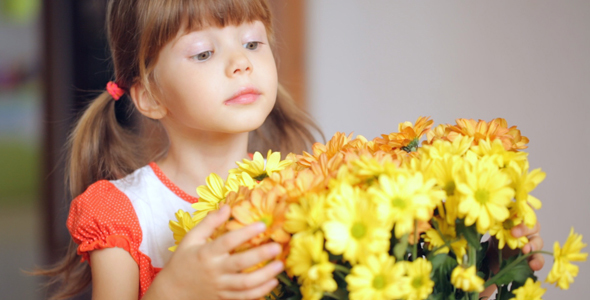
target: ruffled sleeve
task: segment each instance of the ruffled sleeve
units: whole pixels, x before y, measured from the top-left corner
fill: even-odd
[[[142,232],[138,218],[131,202],[127,196],[109,181],[101,180],[91,185],[87,190],[72,201],[67,222],[67,226],[74,242],[78,244],[77,253],[82,256],[82,261],[89,261],[89,251],[117,247],[124,249],[129,252],[140,268],[140,298],[143,296],[159,270],[153,268],[150,258],[141,252],[139,248],[142,241]]]
[[[83,262],[89,259],[89,252],[93,250],[116,247],[123,248],[129,252],[137,262],[137,251],[141,242],[141,229],[133,207],[126,195],[108,181],[102,180],[90,186],[87,190],[72,201],[67,222],[67,226],[73,239],[78,245],[78,254],[82,256]]]

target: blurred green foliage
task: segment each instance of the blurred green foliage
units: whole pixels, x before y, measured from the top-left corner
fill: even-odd
[[[40,154],[38,147],[25,142],[13,141],[0,141],[0,206],[5,205],[15,206],[18,205],[29,205],[34,204],[39,194]]]

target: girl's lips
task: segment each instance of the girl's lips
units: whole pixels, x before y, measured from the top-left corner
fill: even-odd
[[[261,93],[256,89],[251,87],[245,87],[243,88],[242,88],[229,99],[224,102],[225,105],[248,104],[255,102],[257,100]]]

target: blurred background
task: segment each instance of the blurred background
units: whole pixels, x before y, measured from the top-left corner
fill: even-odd
[[[528,152],[532,168],[543,168],[548,178],[532,193],[543,201],[543,207],[538,213],[546,250],[552,251],[554,241],[564,242],[571,227],[583,234],[586,243],[590,237],[590,199],[585,188],[590,186],[589,128],[586,122],[590,112],[590,2],[586,0],[459,1],[323,0],[271,0],[276,18],[280,79],[293,94],[297,102],[311,113],[328,137],[338,131],[361,134],[370,139],[381,134],[396,131],[398,122],[415,121],[420,115],[431,116],[436,124],[453,122],[457,118],[491,119],[502,116],[530,139]],[[111,78],[104,28],[105,0],[0,0],[0,299],[46,299],[40,279],[25,275],[22,271],[55,262],[67,245],[68,238],[65,223],[69,200],[63,182],[63,147],[68,132],[80,111]],[[576,281],[567,292],[548,286],[544,299],[586,299],[590,293],[590,263],[583,263]],[[551,258],[546,256],[547,266],[537,275],[543,281],[551,267]]]

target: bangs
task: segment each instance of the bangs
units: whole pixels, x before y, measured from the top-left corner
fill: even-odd
[[[230,25],[239,25],[245,22],[261,21],[265,25],[270,44],[273,45],[273,39],[270,8],[267,0],[161,0],[157,1],[151,0],[137,0],[137,12],[143,11],[147,13],[137,16],[140,29],[138,59],[139,66],[135,75],[146,79],[152,71],[159,52],[164,46],[182,31],[192,31],[199,30],[209,27],[224,27]]]
[[[267,29],[270,29],[270,10],[265,1],[249,0],[182,0],[183,10],[179,12],[181,19],[188,21],[187,29],[191,31],[196,30],[200,30],[208,26],[223,27],[230,25],[239,25],[245,22],[262,21]]]

